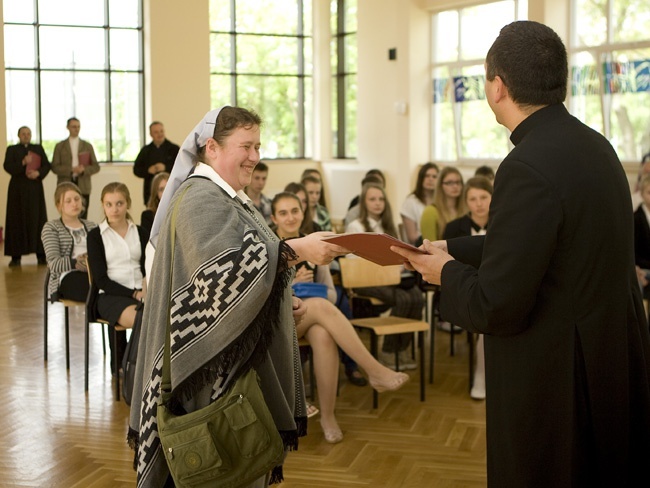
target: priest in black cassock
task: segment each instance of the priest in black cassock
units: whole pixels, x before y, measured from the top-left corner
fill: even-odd
[[[567,52],[559,36],[545,25],[524,20],[505,26],[488,52],[486,60],[485,96],[498,122],[508,128],[514,148],[501,163],[496,174],[487,235],[423,243],[427,255],[396,249],[429,282],[441,284],[440,311],[449,321],[471,331],[485,334],[487,460],[488,486],[498,488],[539,488],[650,487],[650,475],[646,464],[650,458],[650,338],[634,264],[633,216],[630,206],[630,188],[622,165],[608,140],[569,114],[563,103],[566,97],[568,73]]]
[[[7,194],[6,231],[4,254],[12,257],[9,266],[13,267],[21,265],[21,255],[36,253],[39,264],[46,264],[45,254],[40,237],[42,228],[47,220],[47,213],[42,181],[52,168],[41,144],[31,144],[31,131],[28,127],[24,126],[17,131],[20,143],[7,147],[4,168],[11,176]]]

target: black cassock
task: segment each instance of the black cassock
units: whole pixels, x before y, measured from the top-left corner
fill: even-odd
[[[8,256],[19,256],[32,253],[45,254],[40,237],[42,228],[47,220],[47,213],[42,180],[50,171],[50,163],[41,145],[31,144],[26,145],[18,144],[7,147],[4,168],[11,175],[7,195],[7,204],[4,254]],[[41,156],[40,176],[33,180],[26,177],[26,166],[22,166],[22,160],[29,151]]]
[[[570,115],[561,103],[538,110],[518,125],[511,135],[515,147],[498,168],[490,211],[489,231],[485,237],[468,237],[448,241],[449,252],[458,260],[447,263],[442,270],[441,314],[449,321],[485,335],[488,485],[495,488],[554,487],[625,487],[650,486],[647,464],[650,454],[650,340],[634,266],[633,220],[628,182],[620,162],[608,141]]]

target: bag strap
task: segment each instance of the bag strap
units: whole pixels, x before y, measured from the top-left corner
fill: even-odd
[[[175,204],[172,210],[171,221],[170,225],[171,229],[171,253],[170,274],[168,296],[168,305],[166,325],[165,343],[163,357],[161,388],[161,395],[158,402],[166,403],[167,396],[165,392],[171,393],[171,347],[171,307],[172,285],[173,270],[175,243],[176,227],[176,220],[178,207],[185,193],[190,188],[189,184],[182,192]],[[242,357],[234,364],[226,377],[222,380],[221,384],[215,393],[215,399],[222,395],[221,394],[227,390],[230,385],[231,381],[239,367],[244,363],[247,358]],[[250,212],[250,208],[242,201],[237,197],[236,199]]]
[[[179,205],[183,198],[185,193],[192,185],[188,185],[183,190],[173,208],[171,218],[171,253],[170,272],[168,296],[168,304],[166,318],[166,330],[161,383],[161,390],[171,392],[171,362],[170,358],[171,328],[171,306],[172,284],[175,244],[176,226],[176,220]]]

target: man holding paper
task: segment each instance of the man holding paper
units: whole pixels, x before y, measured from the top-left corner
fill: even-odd
[[[45,254],[40,237],[42,228],[47,220],[47,215],[42,180],[50,171],[50,163],[41,144],[31,144],[31,130],[23,125],[18,131],[19,144],[8,146],[4,163],[4,169],[11,175],[7,195],[5,255],[12,257],[9,267],[21,266],[21,255],[36,253],[39,264],[46,264]]]
[[[80,126],[80,122],[75,116],[67,120],[67,127],[70,137],[56,144],[54,151],[52,165],[52,171],[59,176],[57,183],[71,181],[78,185],[84,199],[84,209],[79,218],[86,218],[89,205],[89,198],[91,190],[91,175],[99,172],[100,168],[96,158],[93,146],[88,142],[79,138]]]

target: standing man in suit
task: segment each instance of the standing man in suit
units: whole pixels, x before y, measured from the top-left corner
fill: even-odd
[[[46,264],[45,252],[40,238],[41,230],[47,219],[47,212],[42,181],[50,170],[50,163],[41,144],[31,144],[32,133],[28,127],[24,126],[18,130],[19,144],[7,147],[4,164],[4,168],[11,176],[7,193],[6,232],[6,238],[4,248],[4,255],[11,256],[10,267],[16,267],[21,265],[21,255],[36,253],[39,264]]]
[[[78,185],[84,199],[84,208],[79,217],[86,219],[90,200],[91,186],[91,176],[99,171],[100,167],[96,158],[93,146],[88,142],[79,138],[80,126],[80,122],[75,116],[67,120],[67,127],[70,137],[56,144],[54,151],[52,165],[52,171],[59,176],[57,183],[71,181]]]
[[[505,25],[486,57],[486,98],[499,123],[509,129],[514,148],[502,162],[496,175],[488,235],[424,243],[425,255],[393,248],[430,282],[441,284],[440,312],[449,320],[471,331],[485,334],[487,446],[488,485],[501,488],[538,487],[627,487],[648,486],[646,460],[650,458],[650,338],[634,266],[633,220],[629,187],[622,165],[608,140],[569,114],[563,103],[566,97],[568,70],[566,49],[558,35],[548,27],[528,20]]]
[[[144,179],[143,188],[144,203],[148,206],[151,190],[151,183],[155,175],[162,172],[171,173],[176,157],[180,149],[179,146],[166,139],[163,123],[155,121],[149,125],[150,134],[152,138],[152,142],[142,148],[137,157],[133,167],[133,171],[135,175]]]

